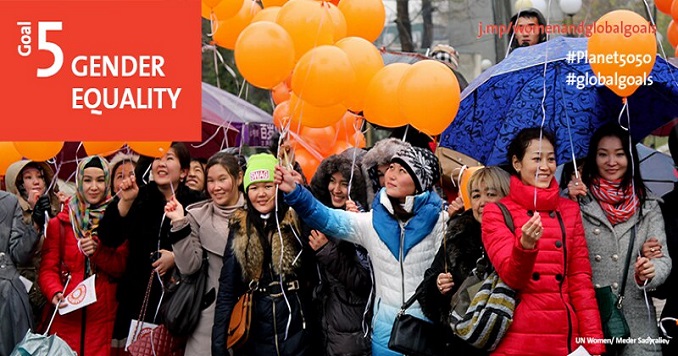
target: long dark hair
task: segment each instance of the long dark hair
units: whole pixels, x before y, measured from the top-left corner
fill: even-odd
[[[600,141],[606,137],[615,137],[620,140],[625,155],[629,164],[621,180],[620,190],[625,190],[633,183],[636,195],[639,199],[642,207],[647,195],[647,192],[641,176],[637,149],[630,141],[629,133],[615,123],[611,123],[600,127],[593,135],[590,142],[583,172],[583,181],[589,188],[596,178],[600,178],[599,169],[597,162],[597,151]],[[634,169],[630,168],[632,162]]]

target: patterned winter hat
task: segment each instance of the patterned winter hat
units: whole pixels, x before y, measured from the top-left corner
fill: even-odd
[[[415,184],[417,194],[430,190],[435,182],[440,178],[440,171],[438,158],[430,150],[423,148],[411,146],[400,149],[391,160],[392,163],[398,163],[406,169],[412,178]]]
[[[459,55],[458,51],[451,46],[442,44],[439,44],[434,47],[430,53],[429,57],[437,60],[445,64],[452,69],[456,70],[458,67],[459,59]]]
[[[262,153],[253,155],[250,157],[247,163],[247,168],[244,177],[244,190],[247,191],[248,186],[253,183],[264,182],[274,182],[275,167],[277,164],[277,159],[271,154]]]

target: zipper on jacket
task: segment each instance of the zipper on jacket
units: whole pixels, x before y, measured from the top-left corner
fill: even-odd
[[[565,280],[567,273],[567,258],[566,231],[565,226],[560,213],[556,211],[556,215],[561,229],[562,243],[564,259],[564,267],[563,276],[559,284],[560,294],[561,299],[566,309],[567,314],[568,326],[568,331],[567,344],[568,354],[572,352],[571,346],[572,338],[572,322],[570,313],[570,309],[568,305],[563,296],[563,284]]]
[[[404,268],[404,245],[405,229],[406,223],[400,222],[399,220],[399,224],[401,229],[400,237],[399,256],[399,260],[401,275],[401,290],[402,304],[406,303],[405,302],[405,291]]]

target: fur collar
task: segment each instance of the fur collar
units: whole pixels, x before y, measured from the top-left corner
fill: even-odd
[[[247,213],[246,209],[239,209],[233,213],[231,220],[231,229],[233,232],[232,251],[242,270],[242,276],[245,281],[257,280],[261,279],[264,271],[263,265],[264,261],[264,253],[257,230],[251,227],[248,234],[246,221]],[[293,274],[301,264],[300,259],[295,260],[301,250],[301,246],[292,232],[292,227],[298,232],[298,219],[295,213],[291,208],[280,223],[280,228],[282,232],[282,244],[277,230],[273,235],[271,239],[271,245],[272,249],[271,253],[273,273],[277,276],[281,274],[286,275]],[[281,249],[283,253],[281,265]]]

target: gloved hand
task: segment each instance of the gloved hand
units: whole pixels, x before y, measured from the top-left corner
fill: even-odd
[[[38,199],[32,212],[32,216],[33,222],[41,228],[44,226],[46,218],[44,213],[49,212],[51,207],[48,195],[43,195]]]

